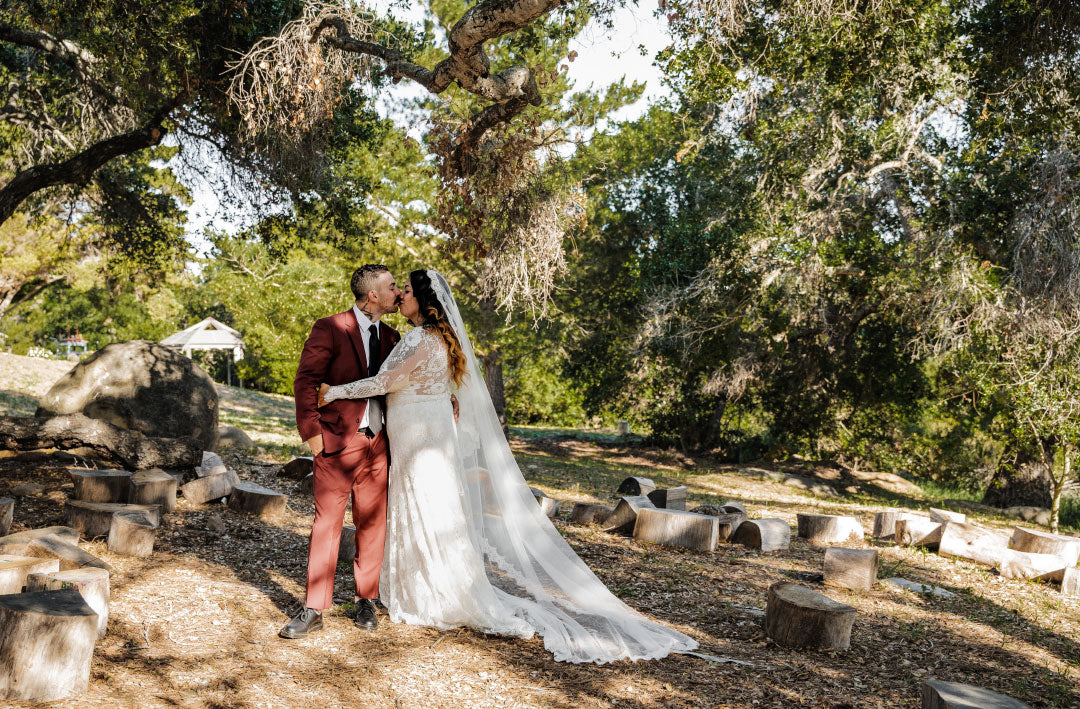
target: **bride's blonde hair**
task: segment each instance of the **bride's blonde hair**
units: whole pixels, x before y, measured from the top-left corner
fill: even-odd
[[[446,316],[445,310],[434,291],[426,270],[415,270],[410,273],[410,282],[414,296],[417,300],[422,321],[421,326],[426,328],[437,334],[447,346],[450,378],[459,388],[466,377],[466,358],[456,335]]]

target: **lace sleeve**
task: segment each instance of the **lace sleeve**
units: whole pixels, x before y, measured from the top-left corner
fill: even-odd
[[[416,328],[405,335],[388,355],[377,375],[342,385],[331,386],[324,398],[327,402],[344,398],[367,398],[393,392],[405,387],[410,381],[411,375],[432,355],[433,349],[429,338],[423,337],[423,328]]]

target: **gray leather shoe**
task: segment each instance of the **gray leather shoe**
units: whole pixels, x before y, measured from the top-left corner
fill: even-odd
[[[320,631],[323,628],[321,612],[306,607],[298,616],[293,619],[279,632],[279,636],[283,638],[292,639],[300,638],[305,636],[312,632]]]

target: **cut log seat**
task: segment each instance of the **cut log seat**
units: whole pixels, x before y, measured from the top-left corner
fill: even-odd
[[[47,573],[33,573],[28,575],[26,588],[27,592],[73,589],[79,592],[87,603],[98,615],[98,638],[102,637],[106,632],[109,615],[110,587],[110,573],[105,569],[86,567],[81,569],[55,571]]]
[[[921,693],[922,709],[1030,709],[1029,705],[1011,697],[976,686],[934,679],[928,679],[921,684]]]
[[[0,595],[17,593],[21,593],[26,585],[26,579],[29,574],[51,572],[60,570],[58,560],[8,554],[0,554]]]
[[[645,495],[621,497],[614,510],[605,523],[607,532],[622,534],[632,534],[638,513],[641,509],[655,509],[653,503]]]
[[[200,465],[195,468],[198,477],[203,477],[220,474],[224,474],[228,471],[223,460],[218,454],[210,451],[203,451]]]
[[[283,465],[279,473],[280,476],[296,480],[301,480],[313,473],[313,457],[309,456],[300,456]]]
[[[133,473],[131,480],[130,495],[128,501],[133,504],[158,505],[162,508],[163,512],[170,513],[174,511],[176,506],[177,481],[174,476],[160,469],[149,469]]]
[[[112,522],[112,515],[117,512],[144,512],[155,526],[160,523],[160,507],[156,505],[143,505],[101,502],[90,502],[75,500],[68,500],[65,506],[65,520],[67,525],[78,530],[88,539],[108,535]]]
[[[658,488],[648,493],[647,496],[658,509],[686,510],[687,489],[685,485],[672,488]]]
[[[856,518],[848,516],[798,513],[797,517],[798,529],[798,536],[816,545],[824,546],[846,542],[853,537],[861,541],[864,534],[862,525]]]
[[[232,493],[229,498],[228,507],[233,510],[246,512],[266,518],[281,514],[286,508],[287,495],[246,480],[234,485]]]
[[[217,500],[231,494],[235,484],[231,475],[226,473],[205,476],[196,478],[181,486],[180,490],[186,500],[194,504],[203,504],[212,500]]]
[[[614,510],[614,506],[592,503],[576,502],[573,507],[570,520],[572,524],[582,525],[591,524],[604,524]]]
[[[549,518],[556,516],[561,508],[561,502],[548,496],[542,491],[536,488],[530,487],[530,491],[540,507],[542,512]]]
[[[788,582],[778,582],[769,587],[765,621],[765,633],[779,645],[790,648],[818,648],[848,650],[850,643],[850,636],[856,612],[855,608],[835,601],[804,586]]]
[[[0,497],[0,537],[7,535],[9,531],[13,520],[14,504],[14,499],[4,497]]]
[[[824,585],[861,591],[870,590],[876,582],[878,570],[878,551],[829,547],[824,552]]]
[[[108,537],[108,551],[124,556],[147,557],[152,555],[154,545],[156,525],[144,514],[136,512],[131,513],[117,512],[113,516]]]
[[[944,509],[930,508],[929,512],[929,516],[932,521],[942,523],[951,522],[966,523],[967,519],[966,514],[959,512]]]
[[[1064,570],[1060,584],[1061,593],[1065,596],[1080,596],[1080,568],[1072,567]]]
[[[738,525],[731,539],[736,543],[765,552],[788,549],[790,545],[791,528],[786,521],[776,518],[766,518],[757,520],[747,520]]]
[[[0,540],[0,553],[13,554],[45,559],[54,559],[58,561],[60,570],[69,570],[89,567],[109,569],[108,564],[95,556],[77,546],[71,539],[78,540],[78,531],[64,527],[52,527],[43,529],[67,530],[74,533],[74,537],[67,535],[46,534],[32,536],[10,535]],[[14,537],[16,541],[5,541]],[[45,530],[30,530],[35,532]]]
[[[746,514],[739,512],[719,514],[715,516],[718,521],[718,534],[719,541],[724,542],[732,541],[735,534],[740,525],[747,521]]]
[[[960,558],[990,566],[997,566],[1008,554],[1008,537],[966,523],[948,522],[943,525],[938,550],[940,555],[952,558]]]
[[[356,530],[354,526],[345,525],[342,529],[339,546],[338,559],[338,564],[343,563],[352,564],[356,554],[356,543],[355,538]]]
[[[25,593],[0,596],[0,699],[35,702],[55,701],[81,694],[87,690],[93,651],[98,635],[98,616],[75,589]]]
[[[26,530],[0,537],[0,547],[10,544],[23,544],[42,537],[52,536],[71,543],[77,543],[80,539],[80,535],[79,530],[64,526],[52,526],[48,527]]]
[[[894,539],[897,546],[919,546],[933,549],[937,547],[940,542],[943,525],[926,517],[916,516],[908,516],[896,521]]]
[[[89,502],[128,502],[132,472],[121,470],[101,470],[69,468],[68,472],[74,485],[74,499]]]
[[[872,536],[877,539],[881,539],[894,538],[896,523],[901,520],[916,518],[912,513],[900,510],[885,510],[875,514]]]
[[[1051,554],[1061,557],[1065,562],[1067,566],[1076,566],[1080,555],[1080,538],[1023,528],[1018,526],[1014,530],[1009,542],[1009,548],[1020,551],[1044,554]]]
[[[666,546],[680,547],[700,551],[714,551],[718,541],[718,518],[679,510],[645,508],[638,511],[633,533],[636,539]]]
[[[651,479],[640,477],[631,476],[623,480],[617,490],[617,494],[630,497],[645,496],[656,489],[656,485]]]

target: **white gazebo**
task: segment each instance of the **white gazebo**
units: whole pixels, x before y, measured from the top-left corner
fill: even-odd
[[[227,362],[227,383],[231,383],[231,362],[242,360],[244,355],[244,344],[240,333],[210,316],[198,323],[174,334],[162,340],[162,344],[180,349],[189,358],[193,350],[231,350],[233,356]]]

